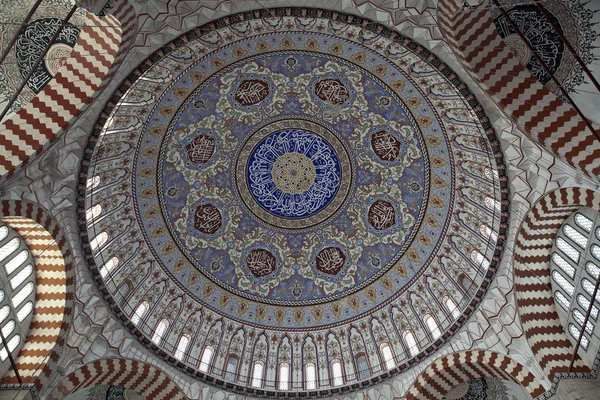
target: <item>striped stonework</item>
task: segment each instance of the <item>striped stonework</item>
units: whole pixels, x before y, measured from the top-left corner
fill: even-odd
[[[98,385],[110,385],[124,387],[137,393],[146,399],[159,400],[181,400],[189,398],[182,391],[165,373],[151,365],[138,361],[126,359],[104,359],[87,364],[65,377],[47,400],[59,400],[79,390]]]
[[[517,59],[505,45],[498,33],[487,9],[463,8],[463,0],[439,0],[438,5],[439,26],[461,62],[494,100],[507,114],[530,138],[573,166],[592,176],[600,175],[600,144],[572,106],[565,103],[544,87]]]
[[[114,6],[113,13],[102,19],[87,12],[84,26],[74,48],[65,64],[55,76],[33,100],[15,114],[0,125],[0,137],[4,137],[0,144],[0,176],[5,179],[13,174],[18,166],[27,162],[29,158],[41,151],[56,138],[61,130],[67,128],[74,118],[78,116],[100,94],[110,81],[129,49],[135,34],[135,12],[126,0],[121,0]]]
[[[580,188],[562,188],[549,193],[533,206],[525,218],[516,239],[515,254],[515,269],[517,301],[523,329],[535,356],[549,379],[553,382],[557,373],[567,372],[574,350],[574,345],[565,332],[559,320],[551,287],[551,276],[550,263],[553,241],[558,231],[567,218],[582,205],[598,210],[600,209],[600,193]],[[572,372],[590,372],[588,368],[578,355]]]
[[[0,219],[18,232],[27,244],[35,260],[36,286],[36,300],[31,325],[24,345],[15,360],[24,383],[34,384],[37,390],[41,389],[46,380],[54,370],[71,325],[72,317],[74,285],[72,252],[66,238],[60,230],[56,221],[38,206],[20,201],[1,201],[0,206]],[[11,384],[18,383],[12,369],[2,379],[2,384]]]
[[[455,353],[438,358],[424,370],[407,393],[406,400],[439,400],[452,388],[460,383],[480,378],[495,378],[512,381],[523,386],[528,393],[534,398],[544,393],[545,389],[535,377],[526,367],[506,356],[499,353],[488,351],[473,350]]]

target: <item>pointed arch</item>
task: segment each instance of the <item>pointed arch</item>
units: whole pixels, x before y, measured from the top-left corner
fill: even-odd
[[[73,253],[66,236],[52,216],[44,209],[28,202],[5,200],[0,203],[0,219],[17,231],[27,244],[35,260],[36,288],[36,297],[31,325],[25,343],[15,360],[24,383],[33,384],[39,392],[46,383],[48,378],[55,370],[66,341],[62,339],[70,329],[73,317],[74,273],[74,262]],[[18,383],[12,369],[2,379],[1,383],[6,384]]]
[[[407,393],[406,400],[437,400],[443,398],[447,391],[460,383],[479,378],[495,378],[512,381],[523,386],[534,399],[546,391],[534,375],[523,365],[502,354],[489,351],[474,350],[459,352],[443,356],[437,359],[432,363],[420,374]]]
[[[185,400],[189,399],[177,384],[161,370],[149,364],[143,362],[127,359],[102,359],[87,364],[63,378],[48,399],[53,400],[63,399],[70,394],[85,388],[97,385],[105,385],[120,386],[133,391],[148,399],[159,400]]]

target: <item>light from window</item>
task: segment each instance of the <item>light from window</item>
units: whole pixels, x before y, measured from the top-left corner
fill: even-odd
[[[501,212],[501,206],[500,202],[488,196],[487,195],[484,199],[485,206],[492,211]]]
[[[594,257],[598,260],[600,260],[600,246],[598,246],[594,244],[594,245],[591,246],[591,252]]]
[[[6,263],[5,268],[8,276],[9,275],[11,274],[17,269],[27,260],[28,256],[28,252],[27,250],[23,250],[16,255],[16,256]]]
[[[20,342],[20,336],[18,335],[14,335],[8,342],[8,348],[11,353],[16,349]],[[3,361],[7,360],[8,354],[5,348],[0,349],[0,359]]]
[[[259,361],[254,364],[251,386],[259,388],[262,387],[262,379],[264,368],[264,364],[260,361]]]
[[[575,216],[574,220],[576,224],[577,225],[588,233],[591,232],[593,221],[585,216],[579,213],[578,212]]]
[[[20,286],[33,272],[33,268],[31,264],[29,264],[24,268],[10,280],[11,288],[14,290]]]
[[[579,261],[580,254],[581,253],[568,243],[563,239],[563,238],[559,237],[556,240],[556,244],[559,249],[576,263]]]
[[[30,282],[22,288],[12,299],[14,308],[18,308],[23,301],[32,293],[33,293],[34,287],[34,286],[33,282]]]
[[[201,359],[200,367],[199,368],[201,372],[207,372],[209,368],[214,352],[214,350],[212,346],[206,346],[204,350]]]
[[[175,358],[176,358],[181,361],[183,360],[190,339],[188,335],[182,335],[179,341],[175,354]]]
[[[570,306],[570,302],[560,291],[556,291],[555,293],[555,297],[559,304],[567,311],[568,311]]]
[[[0,241],[5,239],[8,235],[8,231],[9,233],[8,227],[4,226],[0,226]]]
[[[338,360],[333,360],[331,364],[331,369],[333,380],[333,386],[339,386],[343,384],[343,375],[341,362]]]
[[[4,291],[0,289],[0,301],[1,303],[4,299],[5,295],[4,296]]]
[[[562,270],[569,276],[574,279],[575,273],[575,268],[570,265],[562,256],[557,253],[553,253],[552,256],[552,261]]]
[[[419,350],[415,339],[414,336],[411,331],[405,331],[403,335],[410,354],[414,357],[415,356],[419,353]]]
[[[7,305],[6,305],[1,308],[0,309],[0,323],[2,323],[10,313],[10,307]]]
[[[580,335],[581,335],[581,330],[576,327],[572,324],[569,324],[569,331],[572,336],[575,340],[578,340]],[[581,343],[580,341],[581,346],[585,349],[587,349],[589,342],[589,340],[585,336],[584,334],[581,338]]]
[[[115,256],[111,258],[101,267],[100,272],[100,273],[103,279],[117,267],[119,263],[119,259]]]
[[[587,279],[584,278],[582,282],[582,286],[584,289],[590,296],[591,297],[595,288],[595,286],[592,282]],[[600,289],[599,289],[596,294],[596,301],[600,301]]]
[[[588,238],[586,237],[570,225],[565,225],[563,228],[564,233],[579,246],[584,249],[587,247]]]
[[[316,367],[314,363],[307,363],[305,366],[305,375],[306,389],[308,390],[312,390],[316,389]]]
[[[574,292],[574,286],[565,278],[559,273],[557,271],[553,271],[552,276],[554,279],[563,290],[571,297],[573,296]]]
[[[87,185],[86,185],[88,189],[92,189],[96,187],[100,184],[100,176],[98,175],[96,175],[92,177],[94,178],[89,178],[87,181]]]
[[[572,313],[574,318],[578,323],[581,327],[582,326],[585,320],[585,316],[578,309],[574,309]],[[585,331],[589,334],[592,334],[594,327],[594,326],[588,318]]]
[[[387,371],[388,370],[394,369],[395,365],[394,359],[391,348],[387,343],[383,343],[380,348]]]
[[[434,340],[438,339],[441,335],[441,333],[437,324],[435,320],[432,316],[428,315],[424,315],[424,320],[428,328],[434,339]]]
[[[9,336],[14,330],[16,324],[15,323],[13,320],[10,320],[2,329],[2,333],[5,338],[9,337]]]
[[[279,390],[289,390],[289,389],[290,367],[288,363],[281,363],[279,369]]]
[[[578,294],[577,297],[577,302],[583,309],[587,311],[588,310],[590,305],[590,301],[584,296],[582,294]],[[592,306],[592,310],[591,310],[590,314],[592,318],[597,319],[599,310],[596,306]]]
[[[102,206],[99,204],[97,204],[92,207],[86,211],[86,221],[89,222],[96,218],[100,215],[102,211]]]
[[[33,308],[33,303],[29,300],[17,313],[17,317],[19,321],[20,322],[21,322],[32,312]]]
[[[153,335],[152,340],[156,345],[160,345],[162,339],[165,333],[169,326],[169,321],[165,319],[162,319],[157,326],[155,330]]]
[[[138,324],[142,318],[144,318],[149,308],[149,304],[145,301],[139,305],[131,319],[132,323],[136,325],[138,325]]]
[[[600,274],[600,267],[599,267],[592,262],[587,262],[586,267],[587,272],[593,277],[597,280]]]
[[[108,234],[105,232],[101,232],[95,237],[90,241],[90,246],[92,251],[94,251],[99,248],[107,242],[108,238]]]
[[[452,316],[455,320],[459,318],[461,313],[460,312],[455,302],[449,297],[447,297],[445,301],[445,304],[448,310],[451,314]]]
[[[18,248],[20,244],[20,239],[16,237],[15,237],[1,247],[0,248],[0,261],[4,260]]]

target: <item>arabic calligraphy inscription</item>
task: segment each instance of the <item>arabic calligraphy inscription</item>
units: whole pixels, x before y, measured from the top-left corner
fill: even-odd
[[[372,203],[368,210],[368,222],[374,229],[379,230],[385,230],[390,228],[396,224],[396,219],[394,207],[391,202],[384,200],[378,199]]]
[[[186,145],[185,148],[187,154],[191,162],[198,165],[208,162],[214,153],[216,145],[214,137],[205,134],[201,134],[195,138],[192,142]]]
[[[220,210],[214,205],[209,203],[197,206],[194,216],[194,228],[203,233],[210,235],[215,234],[220,228],[222,224],[222,216]]]
[[[348,101],[350,97],[350,93],[347,87],[338,79],[322,79],[316,83],[315,88],[315,95],[325,102],[335,105],[341,105]]]
[[[243,106],[248,106],[255,105],[259,103],[265,99],[270,93],[268,84],[265,81],[257,79],[248,79],[241,82],[236,91],[234,95],[234,100]]]
[[[246,264],[251,273],[256,277],[259,278],[267,276],[274,272],[276,268],[276,259],[274,255],[269,251],[265,249],[255,249],[250,252],[246,258]]]
[[[325,274],[332,275],[337,275],[346,263],[346,256],[343,252],[339,247],[325,247],[317,253],[315,260],[317,270]]]

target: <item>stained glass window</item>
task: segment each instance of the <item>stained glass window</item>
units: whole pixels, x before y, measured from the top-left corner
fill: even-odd
[[[451,314],[452,316],[455,320],[459,318],[461,314],[456,304],[450,297],[446,297],[445,301],[445,305],[448,310]]]
[[[17,313],[17,317],[19,321],[20,322],[21,322],[32,312],[33,308],[33,303],[29,300]]]
[[[142,318],[144,318],[149,308],[149,303],[145,301],[139,305],[131,319],[132,323],[136,325],[139,323]]]
[[[101,232],[95,237],[90,241],[90,246],[92,251],[94,251],[102,246],[107,242],[108,238],[108,234],[105,232]]]
[[[117,267],[119,263],[119,259],[115,256],[113,257],[112,257],[101,267],[100,272],[101,276],[104,278],[109,274]]]
[[[176,351],[175,356],[178,360],[182,361],[185,355],[190,339],[189,335],[182,335],[179,341]]]
[[[204,350],[201,359],[200,367],[200,371],[205,372],[207,372],[211,363],[214,352],[214,348],[211,346],[207,346]]]
[[[576,327],[572,324],[569,324],[569,331],[572,337],[576,340],[578,340],[581,333],[581,330]],[[585,349],[587,349],[589,342],[588,338],[585,335],[581,337],[581,343],[580,341],[581,346]]]
[[[368,364],[365,355],[358,355],[360,356],[356,357],[356,362],[358,371],[358,376],[360,380],[367,380],[370,375]]]
[[[408,330],[404,332],[403,337],[405,341],[407,347],[411,356],[415,356],[419,353],[419,349],[417,345],[416,341],[412,332]]]
[[[590,302],[588,298],[581,294],[577,294],[577,302],[582,309],[587,312],[588,309],[590,305]],[[596,306],[592,306],[592,310],[591,310],[590,314],[592,318],[597,319],[598,315],[598,309]]]
[[[491,228],[487,225],[485,224],[481,224],[479,229],[481,234],[488,239],[493,242],[496,242],[498,238],[498,234]]]
[[[383,343],[380,347],[384,362],[387,370],[392,370],[395,366],[395,364],[393,354],[391,348],[387,343]]]
[[[8,346],[9,350],[11,353],[16,349],[19,344],[21,339],[19,335],[14,335],[8,342]],[[3,361],[7,360],[8,354],[5,348],[0,349],[0,359]]]
[[[574,309],[572,313],[575,320],[581,327],[585,321],[585,317],[583,313],[577,309]],[[585,331],[589,334],[593,333],[594,326],[590,320],[588,319],[587,324],[586,322],[586,327]]]
[[[27,259],[29,255],[29,253],[27,250],[23,250],[20,252],[14,257],[8,261],[5,265],[5,269],[8,275],[12,274],[12,273],[20,267]]]
[[[560,291],[556,291],[555,293],[555,297],[559,304],[567,311],[569,310],[570,306],[570,302]]]
[[[90,222],[91,221],[100,215],[102,211],[102,207],[100,204],[96,204],[91,208],[86,211],[86,221]]]
[[[230,355],[227,364],[226,371],[226,375],[225,379],[229,380],[230,381],[235,381],[236,376],[237,374],[237,370],[238,358],[234,355]]]
[[[20,239],[16,237],[15,237],[3,245],[0,249],[0,261],[2,261],[8,257],[11,254],[19,247],[20,243]]]
[[[493,211],[495,211],[499,213],[501,212],[501,206],[500,202],[488,196],[487,195],[484,199],[485,206],[489,209]]]
[[[429,315],[425,315],[424,317],[424,321],[426,324],[428,328],[434,339],[438,339],[441,335],[441,333],[437,323],[433,317]]]
[[[590,275],[596,279],[598,279],[600,272],[600,267],[599,267],[595,264],[592,262],[590,261],[586,263],[586,270]]]
[[[31,264],[29,264],[15,275],[10,281],[11,287],[14,290],[18,288],[33,272],[33,268]]]
[[[152,340],[156,345],[160,345],[161,341],[162,341],[163,337],[169,326],[169,321],[165,319],[162,319],[157,326],[155,330],[153,335]]]

